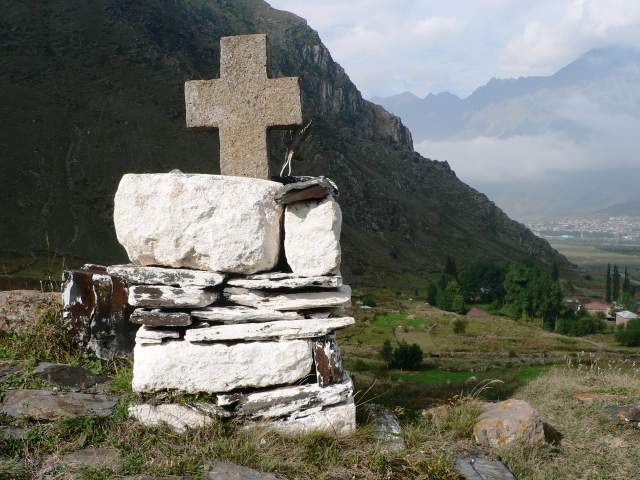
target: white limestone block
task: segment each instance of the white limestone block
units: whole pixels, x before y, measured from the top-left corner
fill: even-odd
[[[188,308],[199,308],[208,306],[212,304],[218,299],[219,295],[216,291],[206,290],[199,287],[190,287],[178,288],[160,285],[135,285],[128,288],[128,302],[130,306],[141,307]]]
[[[235,324],[255,322],[264,322],[280,320],[293,320],[304,318],[295,312],[285,312],[261,308],[256,308],[241,306],[232,306],[218,307],[212,306],[204,309],[196,310],[191,310],[191,316],[196,319],[225,324]]]
[[[356,408],[353,399],[349,399],[346,403],[325,408],[314,408],[300,411],[284,419],[261,422],[260,425],[285,434],[306,434],[314,432],[325,432],[339,437],[351,434],[356,430]]]
[[[228,281],[228,285],[233,286],[252,289],[292,289],[315,288],[337,288],[342,286],[342,278],[337,275],[331,275],[307,277],[303,277],[288,273],[276,272],[271,273],[251,275],[243,278],[235,278]]]
[[[208,393],[223,392],[239,388],[253,387],[257,388],[295,383],[311,373],[312,357],[310,342],[305,340],[294,340],[279,342],[256,342],[238,343],[233,345],[192,343],[188,341],[171,341],[156,345],[136,345],[134,349],[134,358],[132,387],[135,392],[152,392],[166,390],[177,390],[187,393],[204,392]]]
[[[157,427],[166,424],[175,431],[179,433],[183,433],[188,429],[193,429],[205,427],[213,422],[213,418],[208,412],[204,412],[193,406],[177,404],[161,404],[157,405],[145,404],[139,404],[137,405],[130,405],[128,411],[129,417],[138,421],[148,427]]]
[[[176,330],[162,328],[158,329],[150,328],[146,326],[141,326],[136,333],[136,344],[155,344],[162,343],[163,340],[168,339],[180,339],[180,333]]]
[[[220,272],[254,273],[273,269],[279,258],[282,207],[275,202],[275,195],[281,187],[279,183],[253,178],[197,174],[183,174],[179,172],[164,174],[126,174],[121,180],[115,197],[114,218],[117,237],[126,250],[131,262],[137,265],[155,265],[178,268],[182,267]]]
[[[347,306],[350,302],[351,296],[351,289],[347,284],[335,290],[302,292],[280,293],[271,293],[259,290],[253,290],[236,287],[232,287],[224,289],[224,295],[227,300],[233,303],[252,307],[286,311]]]
[[[107,267],[107,271],[110,275],[114,275],[120,277],[129,285],[163,285],[179,287],[190,286],[213,287],[221,284],[225,280],[225,275],[216,272],[199,270],[142,266],[130,265],[114,265]]]
[[[319,201],[299,202],[287,205],[285,212],[284,229],[285,234],[284,245],[286,259],[294,274],[301,276],[321,276],[337,272],[340,268],[341,256],[340,237],[341,233],[342,215],[339,205],[332,196]]]
[[[351,379],[347,377],[344,382],[323,388],[316,383],[298,386],[285,387],[246,394],[223,394],[217,396],[217,405],[222,410],[229,410],[232,414],[255,420],[286,417],[307,409],[330,406],[346,402],[353,396],[354,387]]]
[[[337,318],[292,320],[284,320],[271,322],[225,325],[219,325],[185,331],[185,339],[192,342],[230,341],[235,340],[256,341],[268,339],[278,339],[283,340],[307,338],[316,338],[325,335],[338,329],[344,328],[355,323],[354,319],[350,317]]]

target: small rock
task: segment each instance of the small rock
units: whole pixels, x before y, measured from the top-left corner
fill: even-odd
[[[511,399],[489,406],[480,416],[474,427],[474,437],[478,444],[489,447],[502,447],[516,440],[520,440],[530,445],[540,444],[545,441],[543,424],[539,412],[526,402],[521,400]]]
[[[62,462],[69,470],[76,471],[85,468],[90,468],[95,469],[106,468],[115,471],[119,470],[122,464],[122,460],[119,450],[114,448],[88,448],[67,454],[62,458]]]
[[[406,446],[402,437],[402,431],[396,415],[388,409],[380,405],[374,404],[366,404],[365,409],[370,421],[376,426],[377,432],[377,436],[383,447],[390,452],[395,453],[402,451]]]
[[[467,480],[517,480],[504,463],[499,460],[493,460],[484,456],[477,455],[471,456],[457,456],[455,459],[454,469],[459,473]]]
[[[33,371],[35,377],[56,385],[76,390],[83,390],[94,386],[106,380],[102,377],[98,376],[81,367],[64,364],[42,362],[35,367]]]
[[[97,394],[71,393],[59,393],[46,390],[7,390],[0,406],[0,412],[13,417],[25,417],[40,420],[54,420],[62,418],[77,416],[100,417],[110,415],[118,401],[118,397]]]
[[[185,312],[177,312],[163,311],[159,309],[146,309],[138,308],[131,314],[130,319],[131,323],[154,327],[171,327],[188,326],[192,324],[191,315]]]
[[[422,411],[422,415],[426,417],[435,425],[439,425],[442,421],[448,417],[451,411],[451,405],[447,404],[434,407]]]
[[[215,462],[206,469],[206,480],[281,480],[281,477],[268,473],[262,472],[242,466],[227,462]]]
[[[338,196],[338,190],[335,184],[330,180],[324,177],[317,177],[315,178],[303,179],[300,181],[284,185],[275,196],[276,202],[282,205],[286,205],[297,202],[311,200],[321,200],[331,195]]]

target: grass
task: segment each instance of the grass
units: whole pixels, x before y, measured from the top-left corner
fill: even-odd
[[[427,370],[419,372],[404,372],[396,371],[391,373],[391,378],[396,380],[429,384],[458,383],[463,383],[475,378],[474,385],[483,380],[490,379],[497,379],[503,381],[509,381],[526,382],[534,379],[551,367],[548,366],[533,366],[529,367],[522,367],[491,369],[481,373],[460,371]]]

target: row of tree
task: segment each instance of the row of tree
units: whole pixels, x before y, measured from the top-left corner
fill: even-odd
[[[610,263],[607,268],[605,294],[606,302],[609,303],[616,302],[625,303],[629,296],[632,298],[635,296],[635,288],[632,284],[627,268],[625,266],[624,277],[621,276],[620,271],[617,265],[613,265],[613,272]]]

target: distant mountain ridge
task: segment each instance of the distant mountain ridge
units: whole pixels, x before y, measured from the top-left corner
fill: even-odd
[[[456,170],[460,168],[460,152],[453,147],[478,139],[492,139],[492,151],[489,147],[476,162],[488,162],[491,155],[517,165],[519,154],[509,143],[524,140],[525,148],[537,150],[540,165],[547,165],[547,175],[525,178],[505,178],[504,182],[471,179],[474,186],[485,192],[509,213],[523,220],[543,216],[582,214],[634,199],[636,188],[630,186],[629,178],[640,165],[637,133],[640,129],[640,50],[628,47],[608,47],[589,51],[552,75],[491,80],[463,99],[447,92],[419,97],[407,92],[386,98],[371,99],[400,117],[411,130],[418,150],[423,154],[433,156],[432,149],[446,144],[436,156],[450,161]],[[613,186],[609,195],[602,195],[601,183],[603,179]],[[576,186],[576,181],[588,181],[586,185]],[[551,184],[557,185],[555,192],[546,187]],[[495,169],[501,167],[494,162],[489,164]]]

